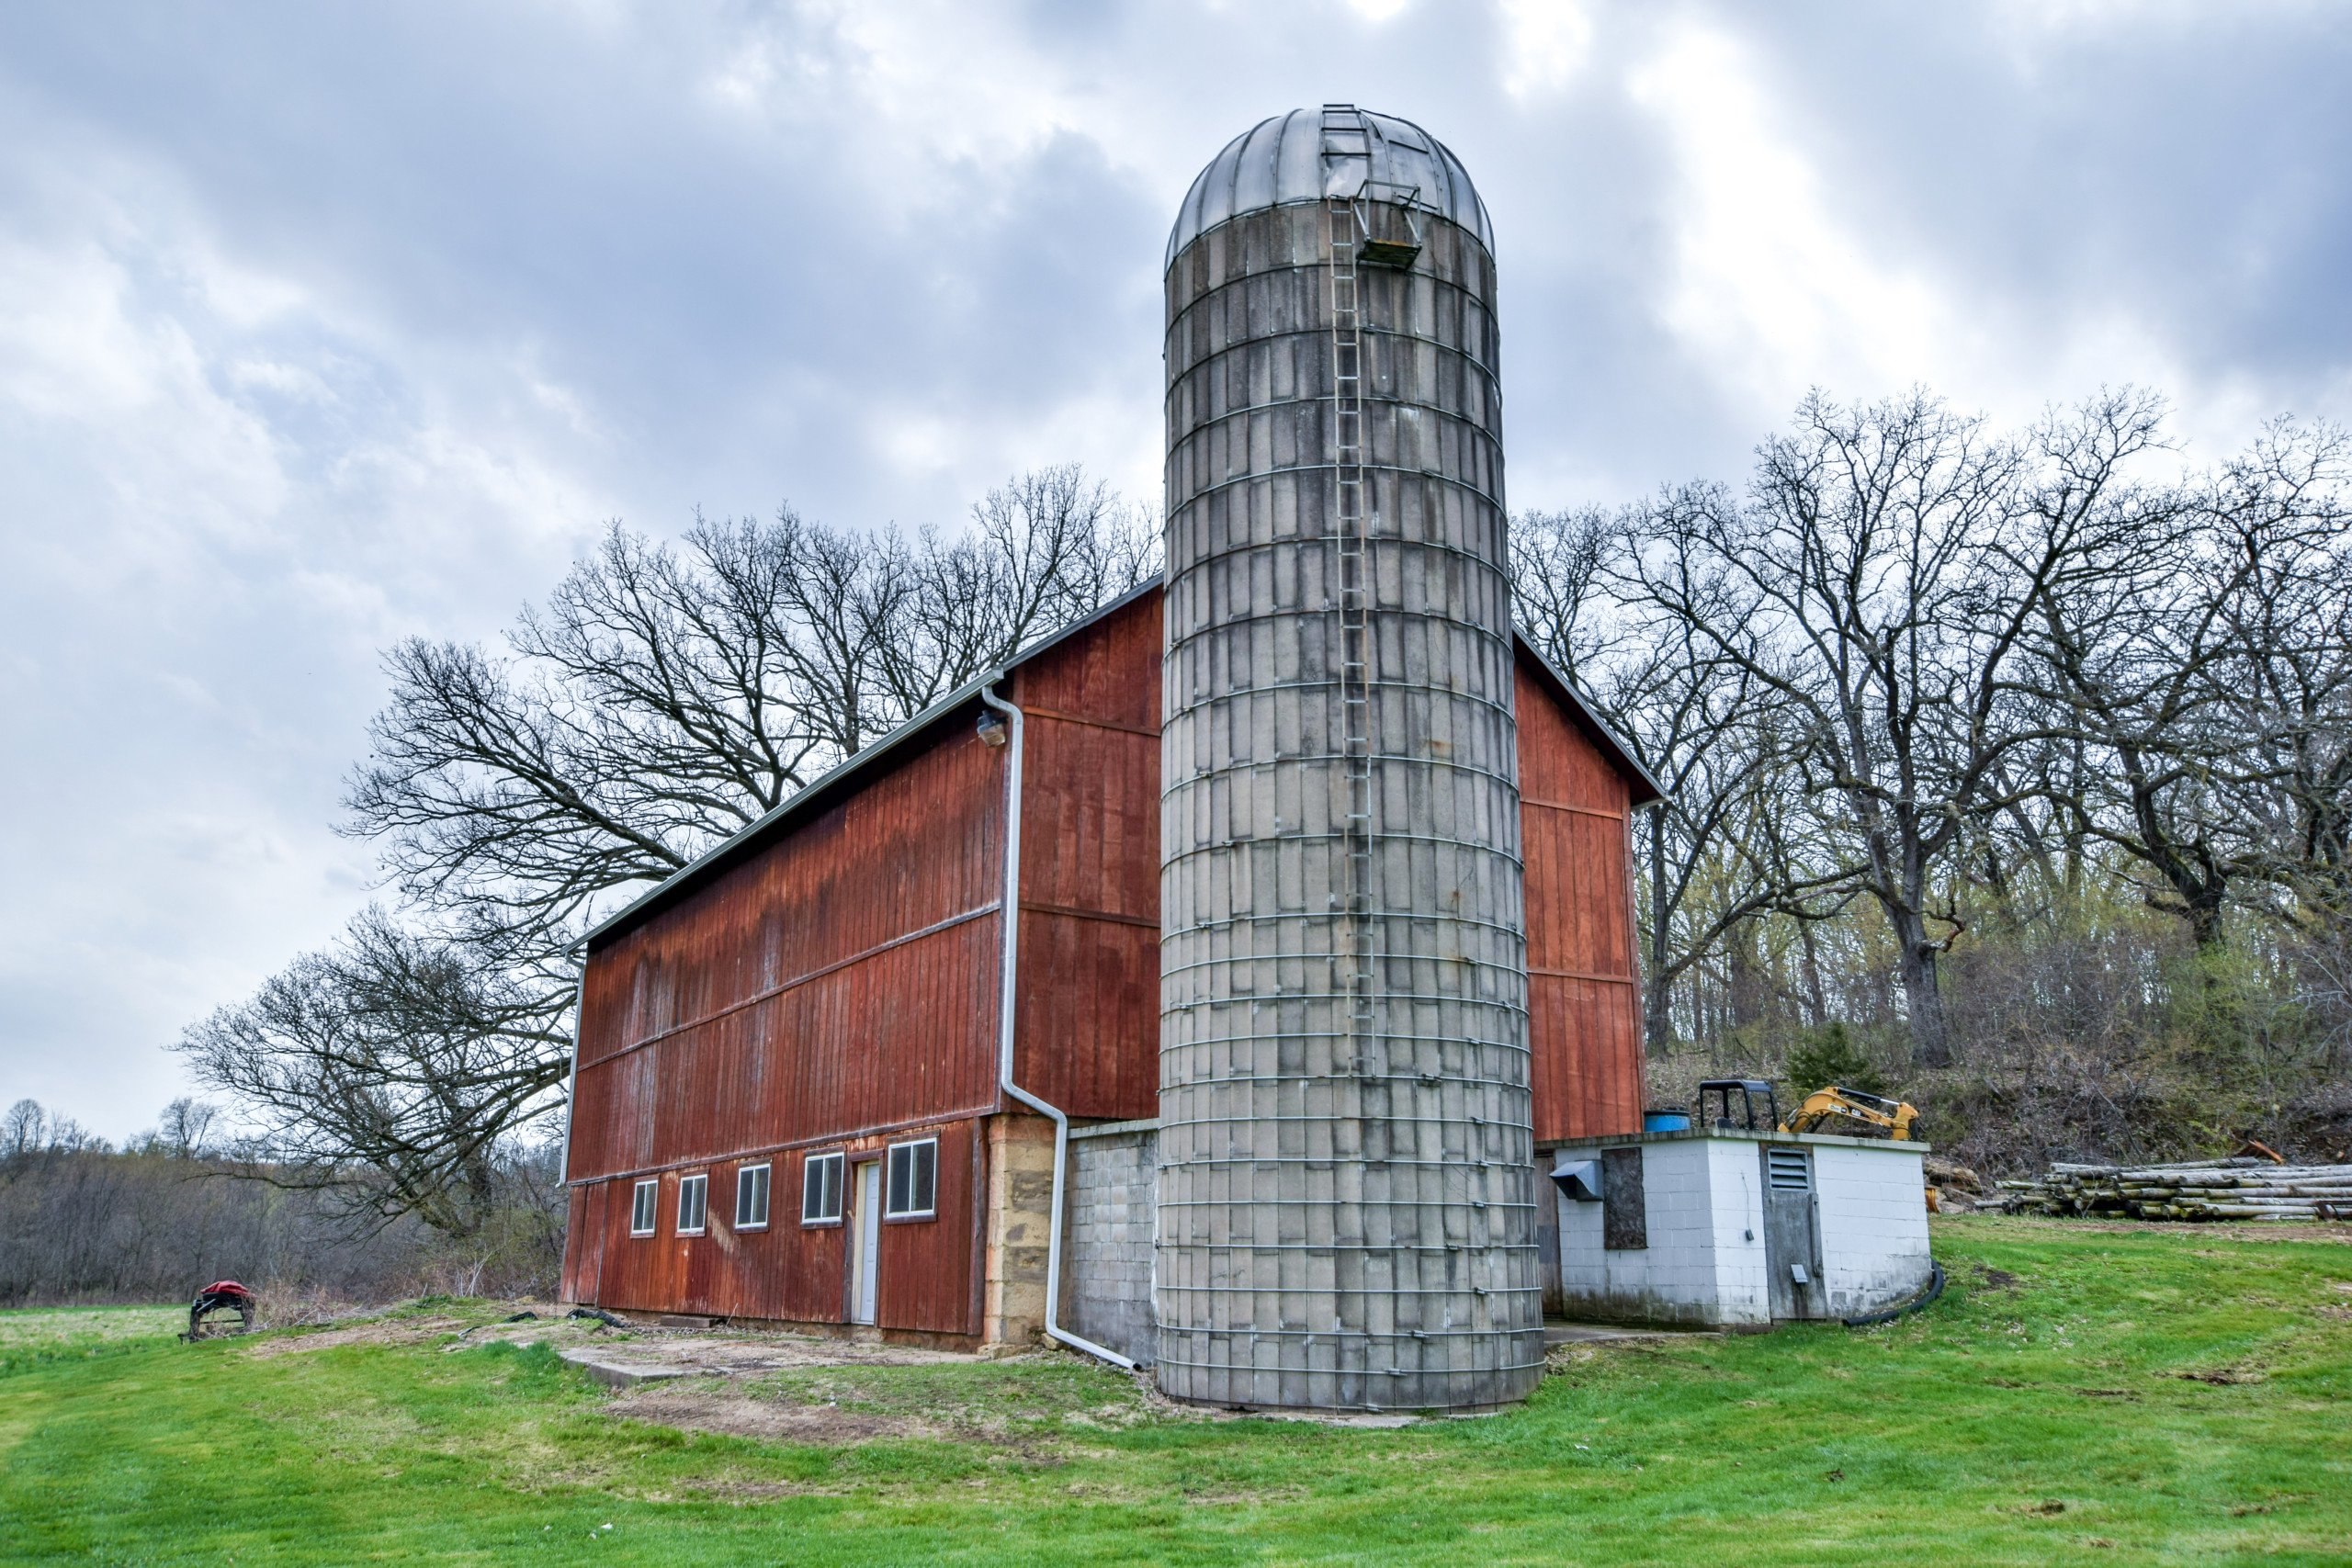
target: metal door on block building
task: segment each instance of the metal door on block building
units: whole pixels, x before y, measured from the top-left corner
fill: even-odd
[[[850,1249],[850,1322],[854,1325],[874,1325],[876,1320],[877,1283],[882,1203],[880,1161],[866,1161],[853,1168],[853,1244]]]
[[[1771,1315],[1776,1320],[1821,1316],[1822,1290],[1817,1204],[1809,1150],[1804,1148],[1768,1145],[1761,1147],[1765,1248]]]

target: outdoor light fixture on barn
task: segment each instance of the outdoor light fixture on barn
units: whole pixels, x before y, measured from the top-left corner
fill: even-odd
[[[1222,1404],[1376,1408],[1479,1407],[1523,1398],[1544,1368],[1510,598],[1506,557],[1495,268],[1487,215],[1459,160],[1416,125],[1344,104],[1269,118],[1218,153],[1184,198],[1167,258],[1168,580],[1165,685],[1158,1316],[1159,1386],[1172,1396]]]

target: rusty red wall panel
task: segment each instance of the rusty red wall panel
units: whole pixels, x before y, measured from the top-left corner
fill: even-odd
[[[1047,650],[1018,671],[1013,695],[1027,712],[1023,818],[1021,965],[1015,1055],[1017,1081],[1075,1116],[1122,1119],[1154,1116],[1158,1102],[1159,811],[1160,599],[1145,596],[1086,632]]]
[[[1099,721],[1143,729],[1157,739],[1160,723],[1161,684],[1162,598],[1157,592],[1142,595],[1074,636],[1046,649],[1021,666],[1016,674],[1020,704],[1087,716]]]
[[[842,1317],[842,1247],[837,1233],[798,1225],[799,1156],[808,1147],[925,1123],[954,1123],[994,1107],[1003,757],[959,725],[868,780],[860,789],[591,953],[585,977],[568,1173],[574,1182],[612,1178],[581,1202],[600,1207],[606,1233],[601,1270],[572,1260],[580,1295],[616,1308],[833,1321]],[[901,1260],[885,1325],[976,1333],[968,1129],[954,1134],[966,1163],[942,1168],[942,1214],[927,1230],[955,1234],[933,1244],[894,1238],[888,1248]],[[738,1236],[731,1225],[736,1166],[756,1156],[773,1162],[777,1224]],[[709,1173],[712,1224],[701,1238],[673,1235],[680,1170]],[[660,1173],[660,1235],[648,1240],[627,1234],[634,1178]]]
[[[885,1221],[881,1229],[876,1320],[881,1328],[960,1334],[978,1328],[970,1320],[976,1296],[973,1275],[976,1210],[974,1145],[979,1123],[967,1122],[925,1131],[922,1135],[938,1137],[936,1220]]]
[[[933,1137],[939,1141],[935,1219],[883,1222],[876,1292],[876,1325],[883,1329],[964,1336],[974,1334],[976,1186],[979,1122],[965,1120],[771,1156],[770,1220],[765,1229],[737,1230],[733,1223],[738,1170],[749,1161],[726,1161],[662,1173],[655,1235],[636,1237],[628,1234],[634,1181],[604,1183],[602,1207],[608,1236],[594,1289],[576,1286],[573,1294],[615,1309],[840,1324],[847,1317],[847,1226],[836,1224],[804,1225],[800,1218],[803,1169],[808,1154],[843,1150],[853,1161],[884,1156],[889,1144]],[[681,1236],[674,1226],[680,1179],[697,1173],[710,1179],[705,1234]],[[583,1185],[574,1194],[596,1194],[598,1188]]]
[[[1549,689],[1522,667],[1517,682],[1535,1134],[1538,1143],[1639,1130],[1643,1095],[1637,949],[1630,899],[1629,783],[1583,732]]]
[[[591,1248],[592,1226],[601,1233],[601,1195],[594,1185],[580,1185],[570,1189],[564,1257],[560,1285],[560,1299],[567,1301],[594,1300],[598,1264]]]
[[[769,847],[591,954],[582,1006],[582,1043],[568,1175],[575,1180],[732,1155],[992,1105],[997,901],[1002,792],[1001,755],[959,727]]]
[[[612,1306],[825,1322],[842,1316],[845,1258],[842,1231],[798,1224],[801,1161],[824,1147],[876,1148],[924,1122],[941,1126],[940,1219],[887,1227],[881,1313],[887,1328],[977,1333],[981,1139],[972,1116],[994,1108],[1003,761],[959,719],[835,804],[592,953],[585,977],[569,1172],[577,1187],[567,1288]],[[1141,1118],[1157,1112],[1160,603],[1149,594],[1021,667],[1011,693],[1027,709],[1017,1068],[1022,1082],[1082,1118]],[[1643,1086],[1627,848],[1628,784],[1546,685],[1523,668],[1518,683],[1536,1127],[1539,1141],[1637,1129]],[[732,1231],[733,1172],[747,1156],[772,1160],[774,1222],[767,1232]],[[674,1237],[676,1183],[682,1167],[712,1175],[710,1234]],[[633,1176],[659,1171],[662,1235],[648,1241],[628,1236]]]

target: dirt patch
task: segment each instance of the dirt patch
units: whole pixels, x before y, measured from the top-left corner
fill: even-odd
[[[637,1390],[616,1396],[605,1407],[609,1415],[677,1428],[794,1443],[836,1445],[887,1439],[941,1438],[960,1435],[920,1416],[843,1410],[831,1404],[807,1404],[782,1398],[752,1396],[739,1392],[665,1386]]]
[[[2257,1383],[2267,1381],[2267,1373],[2259,1370],[2244,1368],[2218,1368],[2200,1371],[2181,1371],[2169,1374],[2176,1379],[2217,1386],[2231,1386]]]
[[[2020,1284],[2018,1276],[2007,1270],[1981,1266],[1974,1266],[1973,1281],[1974,1288],[1993,1292],[2013,1290]]]
[[[707,1331],[639,1330],[628,1340],[631,1359],[732,1376],[793,1369],[869,1366],[894,1367],[972,1363],[978,1359],[966,1353],[807,1336],[745,1332],[728,1334]]]
[[[312,1352],[354,1345],[411,1345],[432,1340],[464,1328],[462,1319],[436,1316],[433,1317],[371,1320],[313,1332],[276,1336],[247,1348],[243,1353],[256,1359]]]

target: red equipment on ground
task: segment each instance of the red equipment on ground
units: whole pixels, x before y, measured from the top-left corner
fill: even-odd
[[[203,1287],[196,1295],[190,1308],[189,1328],[184,1338],[190,1341],[222,1333],[247,1333],[255,1326],[257,1302],[252,1290],[232,1280],[220,1280]],[[216,1314],[236,1314],[239,1322],[232,1330],[225,1324],[211,1324]]]

